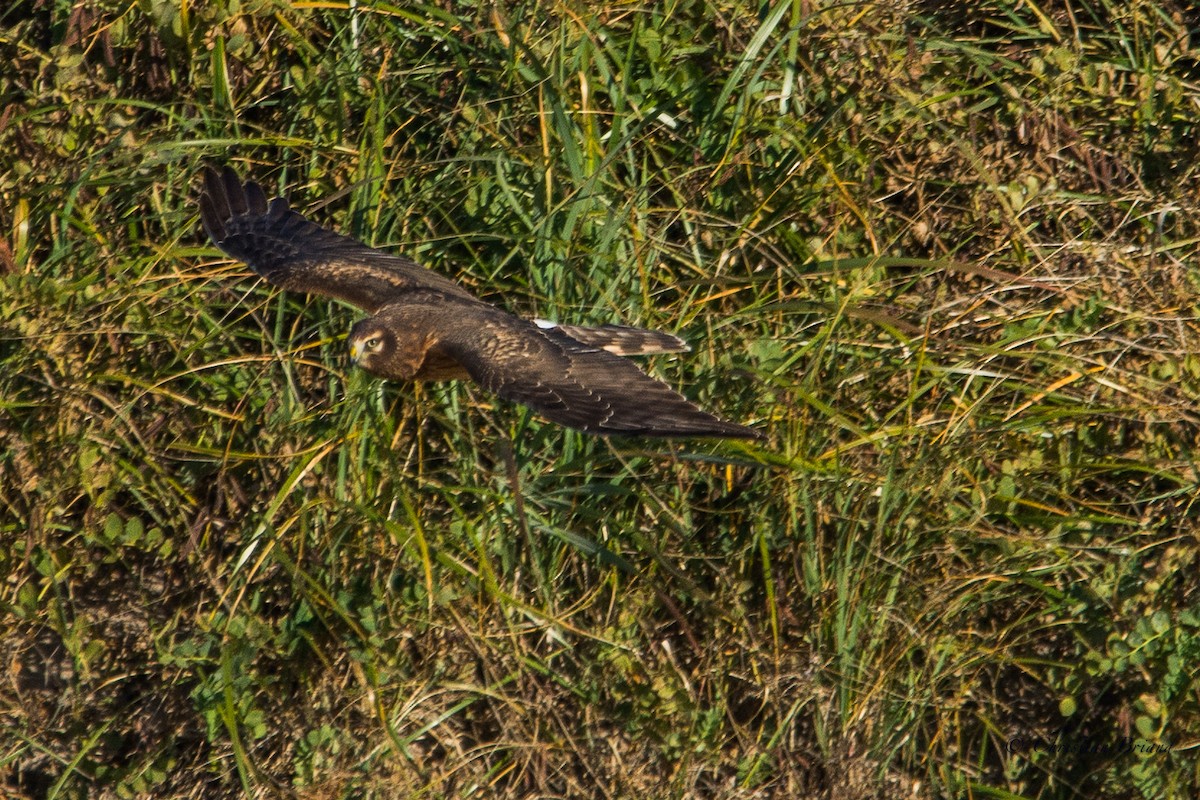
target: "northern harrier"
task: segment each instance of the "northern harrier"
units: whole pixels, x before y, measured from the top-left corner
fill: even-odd
[[[472,379],[504,399],[527,405],[549,420],[590,433],[660,436],[762,437],[757,431],[708,414],[658,380],[650,377],[622,356],[688,351],[688,346],[674,335],[618,325],[587,327],[523,320],[479,299],[458,284],[400,256],[381,251],[321,227],[291,209],[284,198],[267,199],[261,186],[251,180],[243,184],[228,166],[221,172],[207,168],[199,205],[204,226],[213,242],[225,253],[248,264],[255,272],[281,288],[333,297],[352,303],[373,315],[354,324],[348,336],[355,364],[378,376],[400,380]]]

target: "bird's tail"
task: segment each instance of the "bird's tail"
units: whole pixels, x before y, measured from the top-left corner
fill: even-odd
[[[542,329],[564,335],[582,344],[622,356],[635,356],[668,353],[686,352],[691,349],[681,338],[668,333],[633,327],[611,324],[596,326],[567,325],[536,319],[535,324]]]

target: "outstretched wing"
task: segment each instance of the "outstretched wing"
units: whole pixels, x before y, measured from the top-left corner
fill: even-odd
[[[383,252],[315,224],[293,210],[281,196],[268,201],[261,186],[252,180],[242,183],[230,167],[220,170],[206,169],[199,203],[204,226],[213,243],[227,254],[244,262],[274,285],[290,290],[334,297],[373,312],[396,296],[412,289],[432,289],[456,296],[473,298],[472,294],[455,282],[430,271],[404,257]]]
[[[502,397],[528,406],[550,421],[596,434],[637,434],[655,436],[699,436],[759,438],[761,434],[743,426],[721,420],[696,406],[665,384],[643,373],[637,366],[612,352],[560,335],[548,335],[534,325],[492,309],[468,328],[457,327],[457,335],[446,337],[447,350],[479,384]]]

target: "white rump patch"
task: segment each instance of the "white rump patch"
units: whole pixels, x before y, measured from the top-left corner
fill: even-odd
[[[536,326],[542,329],[553,329],[559,327],[559,324],[555,322],[538,318],[535,318],[533,321]]]

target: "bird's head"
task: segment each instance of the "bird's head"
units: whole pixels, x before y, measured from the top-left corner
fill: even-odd
[[[428,347],[425,339],[416,332],[385,324],[374,317],[359,321],[352,328],[348,337],[352,358],[356,365],[373,374],[395,380],[409,380],[416,374],[424,360]]]

